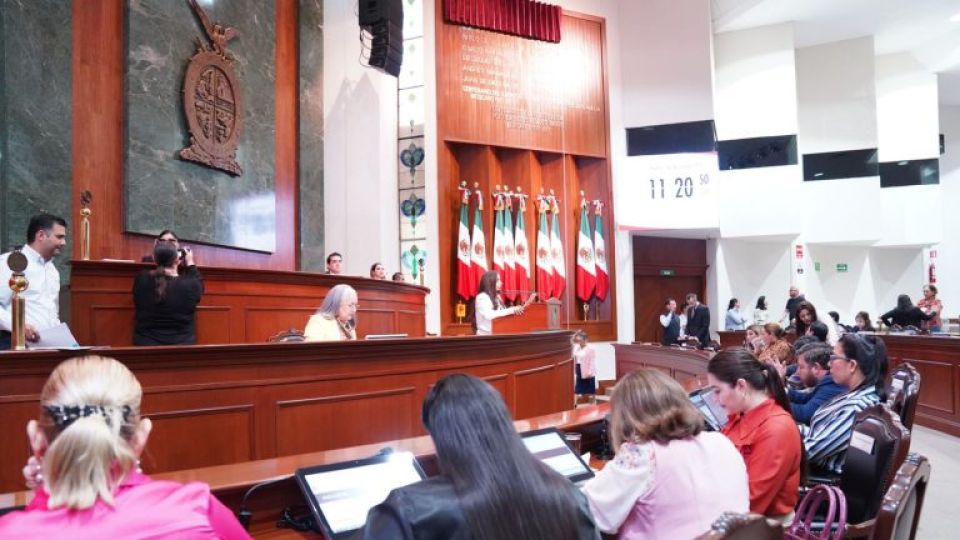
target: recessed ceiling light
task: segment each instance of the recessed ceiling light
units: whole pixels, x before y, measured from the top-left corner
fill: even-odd
[[[952,22],[960,22],[960,12],[959,12],[951,16],[949,20]]]

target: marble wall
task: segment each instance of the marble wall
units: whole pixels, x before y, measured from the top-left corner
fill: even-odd
[[[206,39],[203,28],[186,1],[154,0],[129,0],[127,8],[127,54],[125,84],[126,147],[125,152],[125,225],[129,232],[155,234],[166,227],[175,230],[182,239],[270,252],[276,244],[275,145],[275,2],[258,0],[231,0],[227,2],[199,2],[212,22],[239,29],[240,35],[227,43],[227,50],[235,56],[245,111],[237,159],[244,173],[236,178],[224,172],[179,159],[176,154],[190,142],[183,111],[182,86],[188,60],[196,51],[198,39]]]
[[[300,95],[299,138],[299,167],[300,221],[299,225],[300,241],[300,270],[306,271],[315,270],[319,271],[325,269],[324,234],[324,192],[323,188],[324,172],[323,162],[324,150],[323,87],[323,0],[299,0],[299,88]]]
[[[23,244],[29,218],[36,213],[47,212],[62,216],[69,221],[71,214],[71,151],[72,85],[71,76],[72,12],[71,3],[60,0],[0,0],[0,251],[6,251],[13,245]],[[71,257],[71,242],[57,261],[63,283],[70,281],[66,263]],[[70,235],[78,230],[71,222]]]

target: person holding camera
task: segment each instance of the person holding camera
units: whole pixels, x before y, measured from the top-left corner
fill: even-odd
[[[133,340],[133,345],[183,345],[196,343],[195,319],[196,309],[204,291],[202,277],[195,264],[191,248],[179,248],[179,241],[164,240],[161,235],[154,247],[153,260],[156,264],[156,269],[143,271],[134,279],[133,292],[136,313]]]

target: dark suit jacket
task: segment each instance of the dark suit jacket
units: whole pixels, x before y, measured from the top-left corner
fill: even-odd
[[[693,313],[691,315],[691,308],[687,308],[687,318],[686,335],[693,337],[697,337],[700,342],[699,347],[704,348],[710,341],[710,315],[709,308],[705,305],[699,304],[694,308],[692,308]]]

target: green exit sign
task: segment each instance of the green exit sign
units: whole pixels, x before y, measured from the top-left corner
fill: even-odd
[[[845,263],[838,263],[836,266],[836,271],[839,273],[844,273],[848,272],[848,265]]]
[[[661,269],[659,273],[660,273],[660,276],[674,276],[676,272],[672,269]]]

